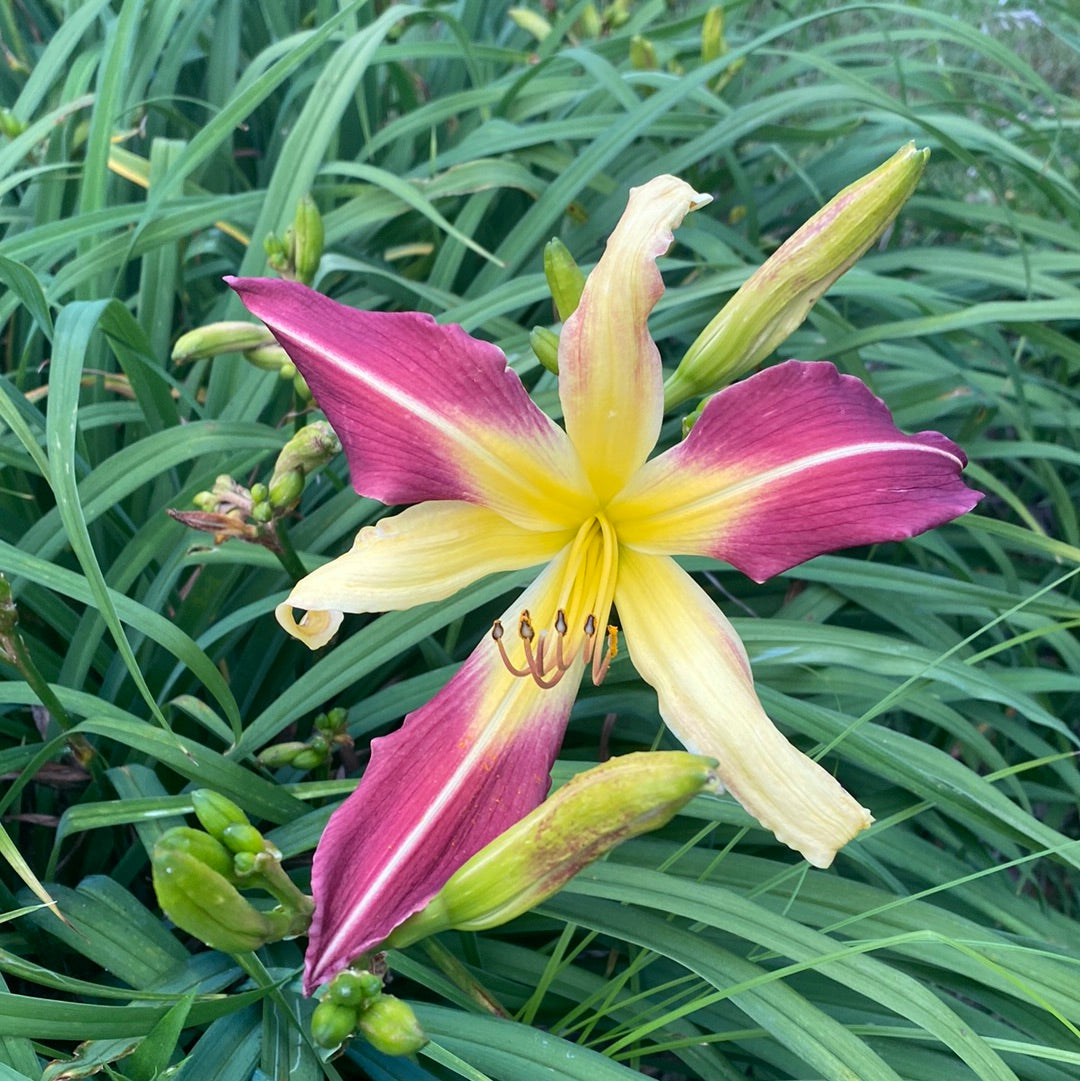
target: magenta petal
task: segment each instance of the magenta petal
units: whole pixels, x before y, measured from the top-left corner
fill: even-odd
[[[961,449],[940,433],[930,431],[908,436],[897,429],[886,406],[857,378],[840,374],[832,364],[788,361],[723,390],[709,402],[686,440],[644,466],[610,507],[621,541],[644,552],[659,554],[704,554],[727,561],[759,582],[817,555],[845,547],[904,539],[944,523],[972,509],[983,496],[965,487],[960,474],[967,461]]]
[[[437,324],[431,316],[418,313],[363,312],[344,306],[298,283],[268,279],[226,279],[251,312],[267,324],[298,368],[343,443],[356,491],[390,505],[432,500],[463,500],[489,507],[519,525],[540,529],[563,524],[567,508],[581,501],[588,490],[577,456],[564,432],[534,404],[499,348],[470,336],[459,326]]]
[[[530,680],[512,676],[504,668],[490,639],[485,638],[450,682],[433,700],[408,716],[401,730],[372,742],[372,759],[358,788],[332,816],[315,852],[312,881],[316,907],[305,964],[304,989],[307,995],[363,952],[379,944],[398,924],[425,905],[465,861],[542,801],[549,787],[549,770],[558,750],[580,678],[580,665],[552,690],[542,690]]]

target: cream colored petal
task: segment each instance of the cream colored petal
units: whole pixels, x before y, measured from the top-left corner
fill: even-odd
[[[546,563],[573,538],[573,530],[539,532],[518,527],[494,512],[475,504],[453,501],[423,503],[359,531],[351,551],[312,572],[299,582],[277,613],[282,627],[314,649],[326,643],[336,630],[343,612],[357,613],[399,610],[446,598],[488,574]],[[308,614],[297,624],[292,610],[304,609]]]
[[[627,207],[609,240],[604,254],[588,277],[578,307],[565,324],[559,343],[559,386],[567,433],[576,447],[598,500],[604,504],[646,460],[658,437],[663,411],[662,371],[658,351],[649,334],[646,319],[663,292],[663,283],[654,261],[672,245],[672,233],[689,211],[705,204],[712,197],[697,193],[690,185],[672,176],[660,176],[631,191]]]
[[[764,712],[757,697],[745,649],[729,622],[703,591],[669,558],[622,550],[616,603],[631,658],[642,676],[657,690],[662,718],[689,751],[717,758],[719,776],[732,795],[783,843],[800,852],[815,867],[829,867],[837,850],[872,823],[872,817],[827,771],[788,742]]]

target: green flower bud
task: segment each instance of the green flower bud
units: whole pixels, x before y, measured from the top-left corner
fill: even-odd
[[[274,478],[286,473],[297,471],[307,474],[326,464],[342,450],[342,444],[327,421],[315,421],[306,425],[298,431],[286,442],[275,461]],[[270,484],[272,489],[274,481],[272,477]]]
[[[295,370],[285,351],[275,341],[245,351],[243,355],[245,360],[261,370],[273,372],[280,374],[285,367],[289,367]]]
[[[215,791],[207,789],[196,789],[191,794],[194,811],[203,828],[212,836],[224,842],[224,832],[231,825],[238,824],[250,826],[250,822],[240,807],[231,800]]]
[[[163,853],[170,851],[183,851],[205,864],[212,870],[229,880],[233,879],[233,858],[229,850],[219,841],[205,832],[187,827],[173,827],[165,832],[156,843],[155,850],[159,850]]]
[[[291,361],[287,361],[282,364],[278,370],[279,377],[283,380],[293,380],[297,375],[297,370]]]
[[[561,240],[553,238],[546,245],[544,251],[544,272],[560,320],[565,321],[577,308],[584,288],[585,276],[574,260],[569,250]]]
[[[542,42],[550,33],[552,28],[548,20],[538,13],[526,8],[510,8],[507,13],[508,17],[520,28],[532,35],[538,42]]]
[[[382,994],[382,979],[368,970],[347,969],[338,973],[327,986],[324,1000],[339,1005],[360,1009]]]
[[[716,59],[725,54],[728,50],[724,32],[724,12],[722,7],[714,6],[707,10],[702,23],[701,60],[706,63]]]
[[[222,831],[219,839],[232,853],[251,853],[256,854],[264,851],[265,843],[263,836],[254,826],[247,822],[229,824]]]
[[[253,503],[260,503],[266,501],[268,497],[268,488],[266,484],[260,482],[252,485],[250,489],[250,495]]]
[[[294,391],[298,397],[309,402],[313,397],[309,386],[303,375],[298,372],[293,376],[293,383]]]
[[[271,769],[291,765],[298,754],[307,750],[308,744],[298,741],[291,741],[267,747],[257,755],[257,760],[264,766]]]
[[[554,374],[558,375],[558,355],[559,335],[548,328],[537,326],[530,331],[530,346],[543,367]]]
[[[14,139],[26,129],[26,124],[22,121],[7,107],[0,107],[0,133],[9,138]]]
[[[251,519],[257,523],[263,524],[269,522],[273,516],[273,508],[267,503],[259,503],[254,506],[250,514]]]
[[[693,796],[718,785],[714,760],[682,752],[644,752],[614,758],[573,778],[531,813],[496,838],[461,867],[424,909],[404,921],[386,940],[387,947],[400,948],[445,929],[478,930],[493,927],[517,917],[555,893],[580,870],[623,841],[666,824]]]
[[[420,1050],[428,1041],[411,1008],[404,1001],[390,995],[380,995],[358,1016],[358,1029],[373,1047],[384,1054],[395,1056],[412,1054]]]
[[[649,40],[640,35],[634,35],[631,39],[629,49],[629,58],[631,66],[634,70],[656,70],[660,67],[655,48]]]
[[[594,4],[588,2],[582,10],[576,25],[578,32],[581,37],[588,39],[598,38],[603,33],[603,24],[599,12]]]
[[[336,1049],[349,1039],[357,1027],[357,1011],[351,1007],[323,1000],[316,1006],[311,1023],[311,1032],[313,1040],[318,1046],[328,1049]]]
[[[151,853],[152,881],[161,908],[176,925],[213,948],[229,954],[255,950],[276,936],[274,920],[255,909],[227,879],[185,848],[159,842]]]
[[[324,764],[328,758],[327,752],[312,748],[305,748],[305,750],[297,754],[293,760],[292,764],[294,768],[304,771],[310,770],[318,767]]]
[[[298,504],[304,488],[304,473],[298,469],[280,474],[276,474],[269,484],[269,504],[276,511],[281,512],[291,510]]]
[[[912,141],[872,172],[845,189],[797,231],[754,273],[699,335],[665,385],[665,407],[670,407],[695,395],[713,392],[760,363],[803,322],[811,307],[884,231],[914,190],[930,152],[917,149]]]
[[[309,286],[315,277],[322,255],[324,242],[324,229],[320,211],[309,193],[298,202],[294,223],[295,244],[294,267],[295,279]]]
[[[265,326],[241,321],[223,321],[199,327],[182,335],[175,344],[172,351],[172,360],[176,363],[184,363],[228,353],[244,352],[274,343],[273,335]]]
[[[314,722],[315,729],[329,737],[333,737],[344,731],[347,721],[347,710],[341,707],[335,707],[326,713],[317,715]]]

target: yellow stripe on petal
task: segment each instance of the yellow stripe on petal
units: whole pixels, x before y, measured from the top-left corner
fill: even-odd
[[[669,558],[623,550],[616,601],[630,656],[641,675],[656,689],[663,720],[689,751],[717,758],[719,776],[729,791],[759,822],[816,867],[829,867],[838,849],[873,822],[872,816],[823,768],[792,745],[774,726],[757,699],[745,650],[727,619],[690,577]]]
[[[559,346],[560,395],[566,427],[601,504],[610,499],[645,460],[658,438],[663,410],[662,374],[659,353],[648,332],[647,317],[664,290],[655,262],[672,244],[672,233],[688,212],[707,203],[711,197],[697,193],[690,185],[672,176],[661,176],[631,191],[627,207],[608,241],[605,253],[587,279],[578,307],[565,324]]]
[[[323,621],[314,617],[331,613],[355,613],[401,610],[446,598],[488,574],[539,565],[550,560],[573,539],[573,530],[538,532],[518,527],[485,507],[458,501],[433,501],[415,506],[359,531],[350,551],[301,579],[279,611],[278,618],[287,631],[313,648],[326,644],[337,625],[324,634]],[[297,624],[292,609],[306,609],[307,615]]]

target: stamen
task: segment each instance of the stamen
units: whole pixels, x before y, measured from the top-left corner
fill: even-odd
[[[497,646],[504,666],[514,675],[520,677],[525,677],[530,675],[529,669],[520,669],[512,663],[508,655],[502,640],[504,635],[504,630],[500,620],[496,619],[493,624],[491,635]]]
[[[598,665],[597,661],[599,654],[594,658],[592,668],[592,678],[594,685],[599,686],[604,680],[612,662],[617,654],[618,627],[614,625],[608,625],[607,629],[608,647],[602,661]]]

